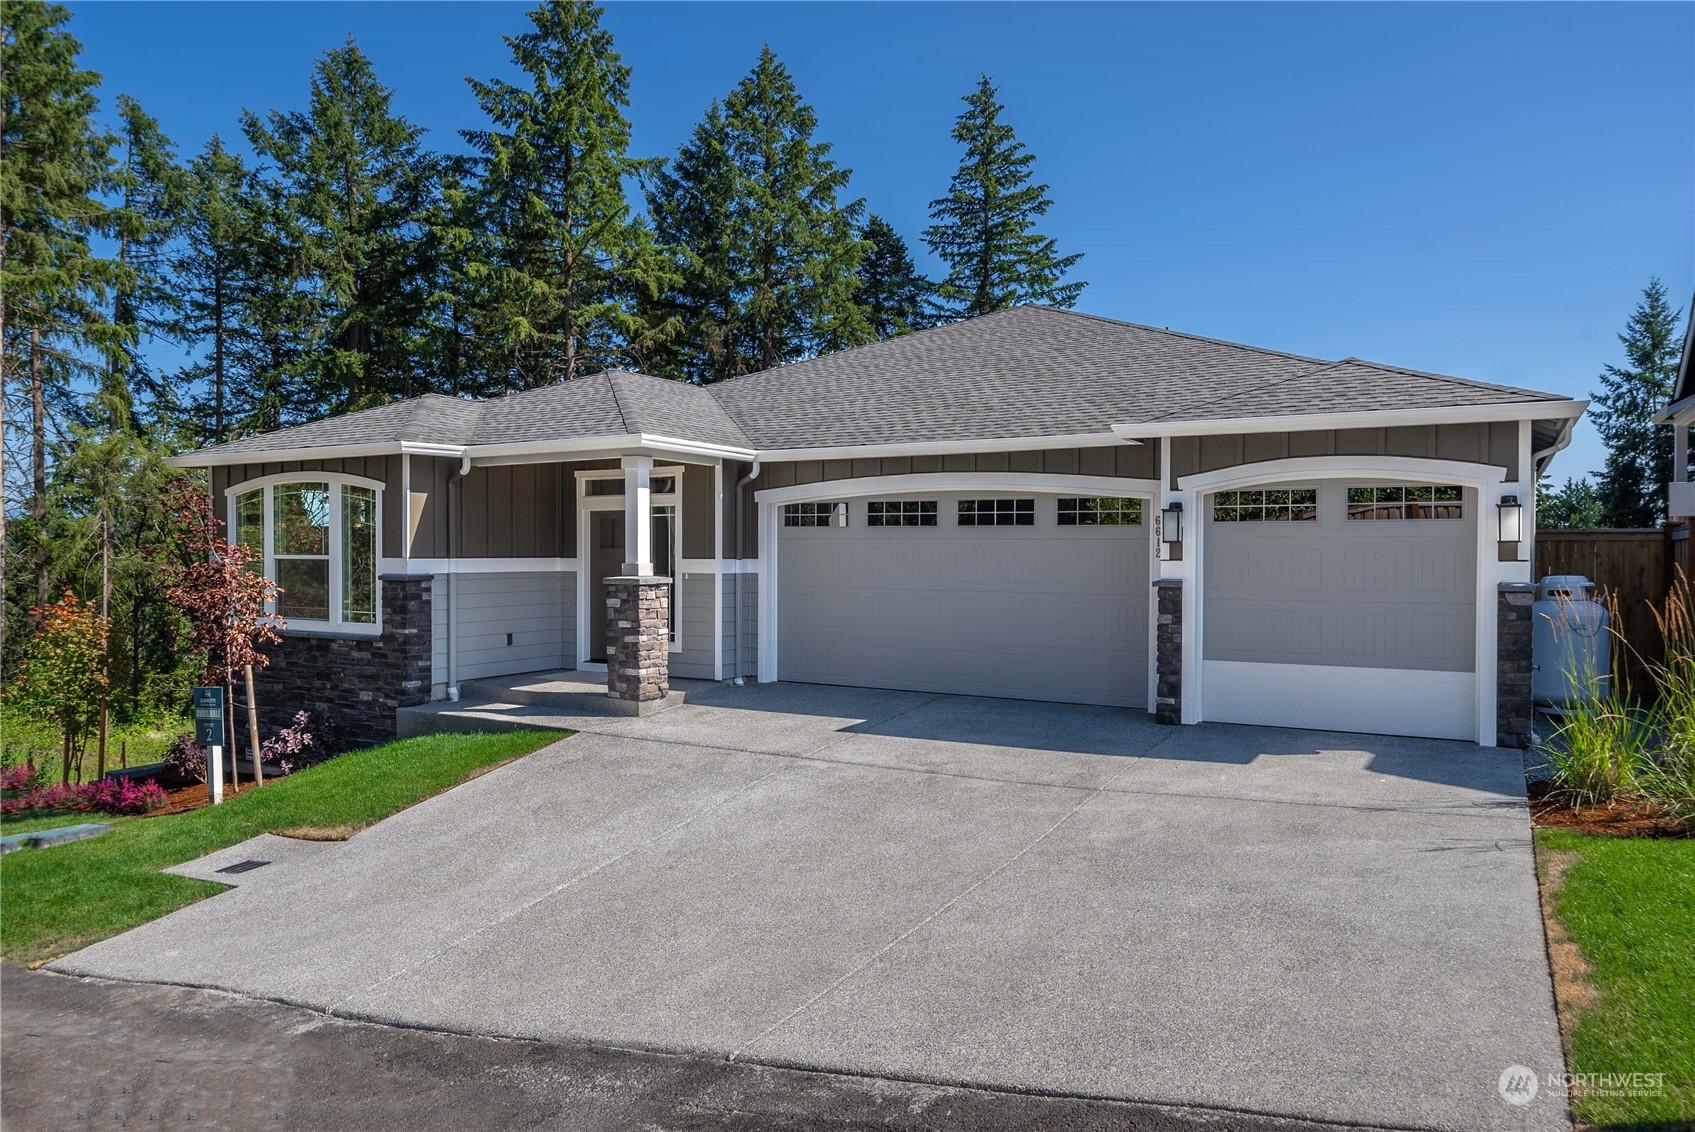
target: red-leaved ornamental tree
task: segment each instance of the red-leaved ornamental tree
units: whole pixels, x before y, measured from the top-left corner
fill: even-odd
[[[167,599],[189,620],[190,645],[208,655],[208,682],[224,686],[226,704],[233,704],[233,684],[238,671],[249,674],[249,714],[257,717],[251,689],[251,668],[267,666],[270,660],[262,648],[280,642],[284,622],[266,612],[281,588],[263,576],[262,554],[228,540],[222,535],[223,524],[203,486],[183,480],[172,487],[169,502],[179,553],[164,559],[168,573]],[[261,751],[253,750],[255,781],[262,783]],[[232,754],[235,748],[233,713],[227,720]],[[256,719],[250,729],[257,734]]]

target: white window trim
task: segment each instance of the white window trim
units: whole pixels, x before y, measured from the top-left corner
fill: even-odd
[[[1159,494],[1158,480],[1046,473],[974,472],[970,473],[916,473],[835,480],[762,490],[755,493],[759,556],[756,562],[758,582],[757,681],[763,683],[779,681],[778,631],[778,553],[782,503],[848,499],[864,496],[875,497],[971,492],[988,496],[1012,494],[1099,496],[1106,495],[1142,498],[1146,508]],[[1152,709],[1154,642],[1150,633],[1149,705]]]
[[[338,472],[301,472],[270,474],[226,487],[226,534],[233,543],[237,535],[237,510],[239,498],[256,490],[263,490],[263,566],[266,578],[276,582],[276,559],[274,551],[274,489],[278,486],[296,484],[327,484],[330,488],[329,545],[329,619],[286,618],[287,631],[331,632],[340,635],[377,637],[382,633],[381,584],[380,576],[385,567],[382,553],[384,484],[380,481]],[[342,566],[343,549],[342,486],[355,486],[372,490],[375,498],[375,524],[378,541],[375,569],[377,573],[375,623],[341,621],[343,585]],[[268,603],[267,613],[276,617],[274,603]]]
[[[622,468],[580,469],[575,472],[577,507],[576,534],[578,553],[574,561],[577,565],[577,606],[576,661],[578,669],[601,670],[604,664],[586,660],[590,640],[591,582],[588,576],[592,556],[585,542],[588,536],[590,512],[599,511],[624,511],[626,498],[621,494],[591,496],[586,493],[589,481],[626,479]],[[667,652],[674,654],[683,652],[683,629],[680,576],[684,571],[682,552],[682,507],[684,466],[654,466],[649,474],[651,479],[674,476],[675,491],[668,493],[651,492],[650,508],[667,504],[673,508],[673,561],[677,564],[671,587],[674,630]]]
[[[1496,692],[1495,669],[1497,592],[1500,582],[1530,581],[1529,562],[1499,562],[1494,511],[1502,494],[1534,494],[1522,484],[1506,481],[1507,469],[1493,465],[1409,457],[1338,456],[1290,458],[1241,465],[1179,477],[1176,488],[1165,492],[1161,505],[1182,502],[1186,515],[1182,560],[1161,562],[1162,576],[1183,580],[1182,695],[1181,722],[1194,724],[1204,719],[1204,672],[1201,653],[1205,540],[1200,501],[1212,491],[1285,483],[1374,479],[1399,482],[1446,483],[1473,489],[1478,493],[1477,513],[1470,521],[1475,524],[1477,550],[1475,672],[1476,743],[1492,747],[1496,742]]]

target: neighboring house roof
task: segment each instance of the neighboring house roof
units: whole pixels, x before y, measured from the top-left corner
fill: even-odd
[[[1685,316],[1685,336],[1678,370],[1670,403],[1657,419],[1663,422],[1668,421],[1675,415],[1682,416],[1695,408],[1695,298],[1693,298]]]
[[[1561,402],[1550,416],[1570,416],[1571,398],[1349,359],[1331,362],[1045,307],[1022,306],[703,387],[622,371],[603,373],[478,403],[433,395],[235,441],[182,458],[182,463],[229,462],[240,455],[303,449],[415,444],[488,449],[640,435],[777,455],[786,450],[1105,435],[1143,425],[1166,432],[1172,424],[1329,413],[1344,414]]]

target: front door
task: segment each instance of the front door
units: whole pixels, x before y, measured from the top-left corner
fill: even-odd
[[[606,578],[620,575],[623,571],[625,518],[622,510],[590,511],[590,549],[589,554],[590,592],[595,598],[593,608],[584,614],[589,617],[589,661],[600,662],[607,661],[606,620]]]

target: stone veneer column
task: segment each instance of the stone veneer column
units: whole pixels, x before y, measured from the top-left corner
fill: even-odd
[[[1182,709],[1182,583],[1181,579],[1162,579],[1154,582],[1157,607],[1155,721],[1166,724],[1180,724]]]
[[[606,623],[608,694],[611,701],[638,715],[646,705],[661,706],[668,696],[669,618],[670,578],[649,576],[621,576],[607,578]]]
[[[1498,586],[1496,679],[1497,683],[1497,746],[1524,749],[1531,746],[1533,707],[1531,685],[1532,661],[1532,610],[1536,589],[1532,583],[1508,583]]]

